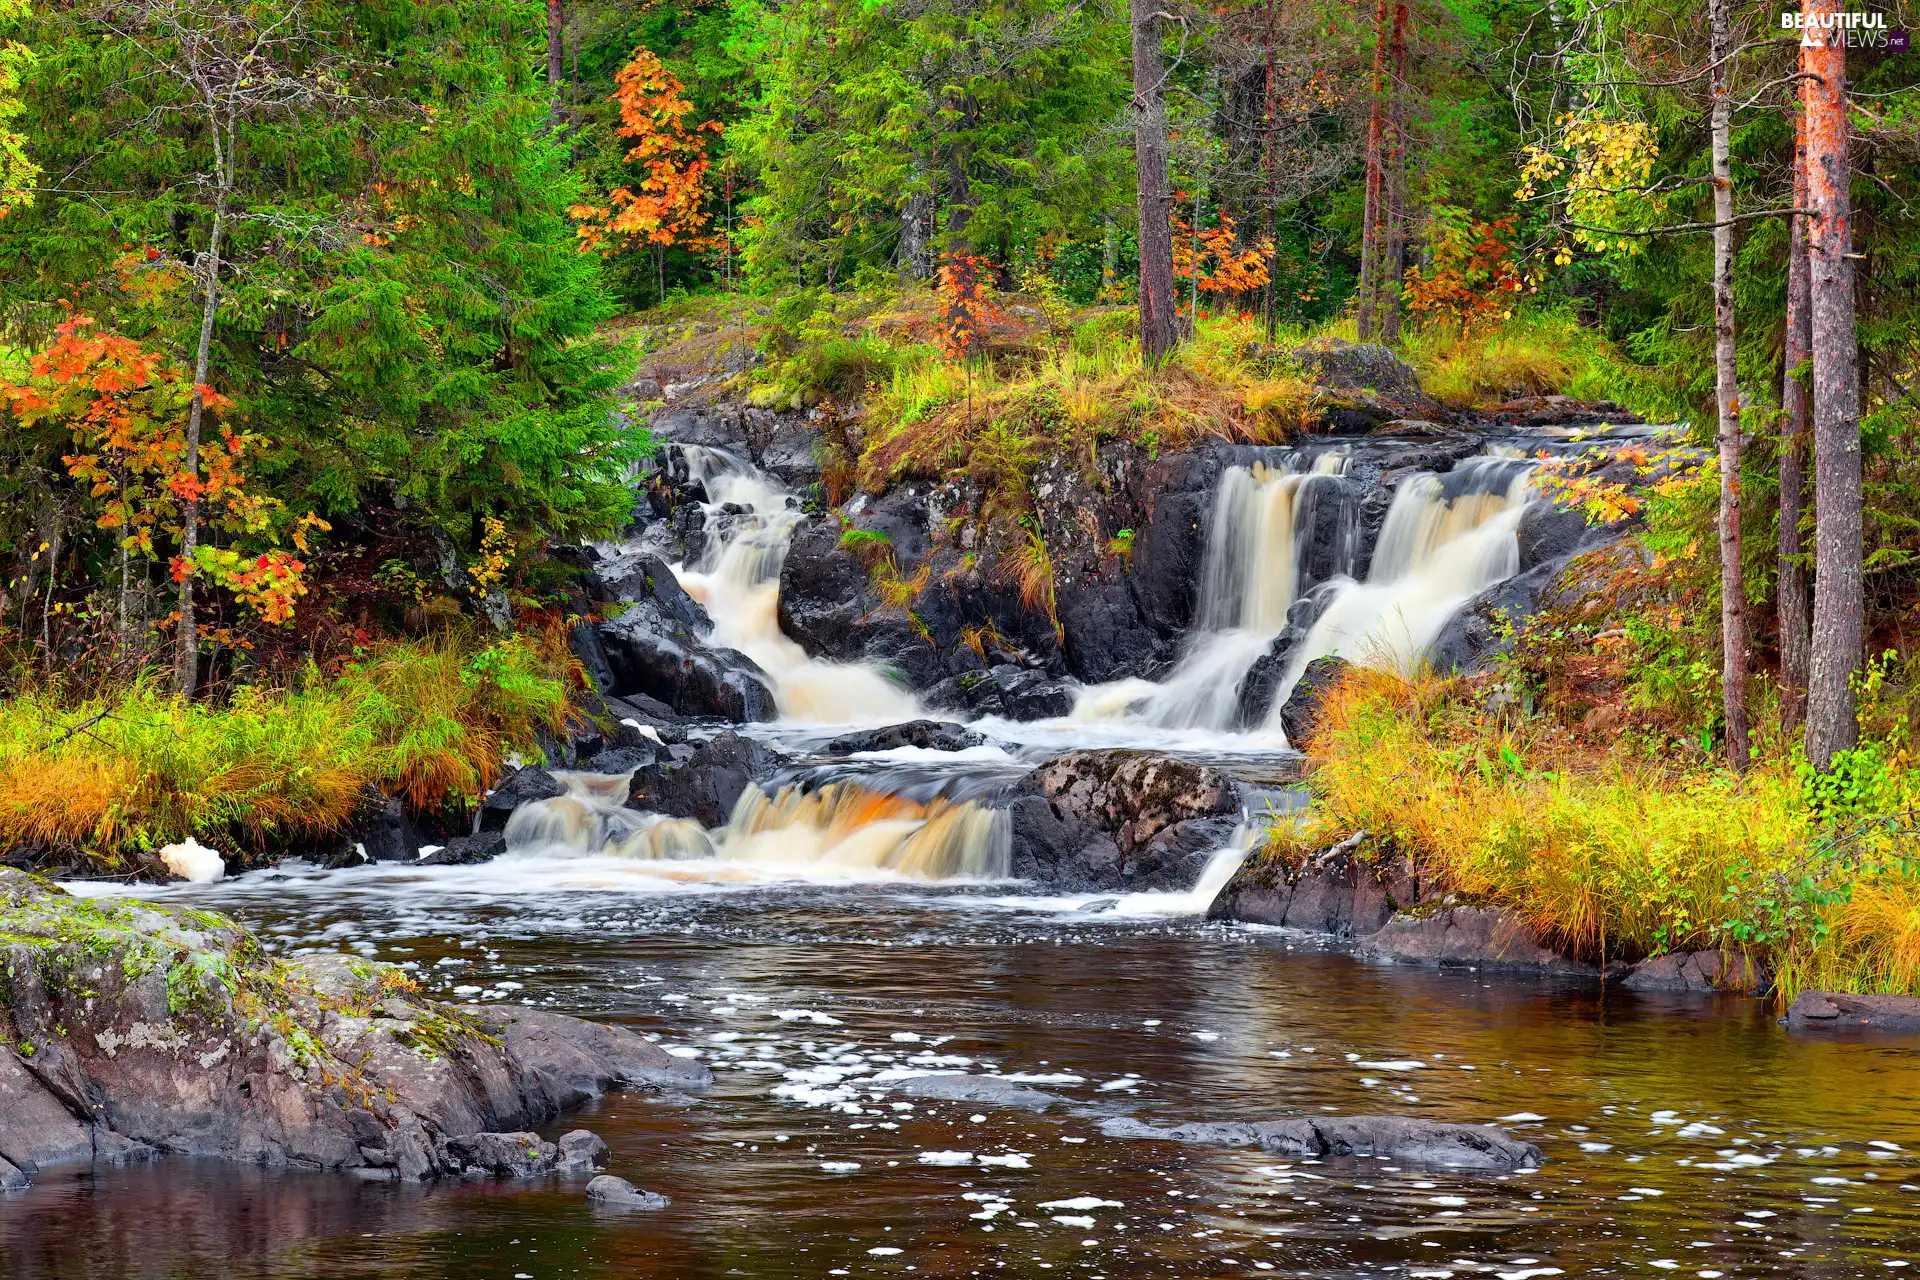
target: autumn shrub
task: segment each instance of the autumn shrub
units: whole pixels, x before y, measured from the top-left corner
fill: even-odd
[[[1469,900],[1511,908],[1550,943],[1590,958],[1634,958],[1674,950],[1721,947],[1750,952],[1773,968],[1783,1000],[1807,985],[1920,993],[1920,870],[1910,825],[1882,813],[1889,795],[1865,803],[1876,814],[1828,821],[1809,808],[1803,776],[1788,760],[1761,761],[1741,780],[1707,764],[1680,765],[1623,752],[1595,751],[1537,718],[1481,708],[1486,690],[1461,682],[1354,671],[1331,693],[1311,742],[1313,804],[1276,829],[1264,856],[1293,862],[1362,830],[1374,857],[1404,852],[1446,888]]]
[[[500,773],[506,751],[537,752],[537,733],[562,727],[568,713],[563,670],[540,640],[519,636],[488,645],[460,631],[376,650],[330,679],[310,667],[301,688],[279,690],[242,686],[223,705],[180,701],[155,673],[106,696],[71,702],[51,693],[24,693],[0,709],[0,847],[44,848],[85,857],[104,870],[128,869],[158,846],[192,835],[227,852],[285,846],[336,832],[350,820],[370,786],[404,797],[417,811],[457,810],[471,803]]]

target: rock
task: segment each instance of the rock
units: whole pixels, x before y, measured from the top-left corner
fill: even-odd
[[[475,865],[488,862],[506,852],[507,845],[503,831],[481,831],[473,835],[449,837],[445,844],[430,854],[417,858],[418,865]]]
[[[585,1171],[600,1168],[606,1163],[610,1155],[609,1146],[596,1134],[584,1128],[568,1132],[559,1139],[557,1145],[559,1153],[558,1168],[565,1172]]]
[[[636,1210],[657,1210],[667,1208],[671,1202],[666,1196],[638,1188],[624,1178],[602,1173],[588,1182],[585,1194],[589,1201],[606,1207]]]
[[[1620,983],[1623,988],[1648,992],[1726,992],[1756,994],[1770,987],[1771,979],[1765,967],[1743,954],[1716,950],[1671,953],[1646,960],[1632,966]]]
[[[1516,533],[1519,550],[1519,569],[1523,572],[1550,561],[1563,560],[1579,548],[1589,532],[1589,524],[1583,512],[1564,510],[1551,502],[1537,501],[1529,504],[1522,514]]]
[[[984,736],[957,723],[927,720],[918,720],[872,730],[865,730],[835,738],[821,748],[821,754],[839,756],[862,752],[885,751],[909,747],[940,751],[958,751],[982,745],[985,741]]]
[[[72,898],[47,882],[10,870],[0,872],[0,914],[5,921],[0,1014],[0,1152],[11,1167],[84,1159],[113,1163],[152,1157],[154,1151],[326,1169],[368,1169],[407,1179],[478,1171],[518,1175],[554,1167],[559,1149],[525,1132],[605,1090],[631,1084],[695,1086],[710,1078],[701,1065],[677,1059],[628,1030],[510,1006],[454,1008],[419,997],[406,975],[393,966],[347,956],[270,957],[245,929],[208,911]]]
[[[1450,906],[1424,913],[1398,915],[1369,937],[1360,953],[1371,958],[1452,967],[1462,966],[1568,976],[1593,977],[1604,976],[1599,967],[1564,956],[1541,943],[1527,924],[1511,911],[1496,907]]]
[[[1539,608],[1541,596],[1562,566],[1559,562],[1548,562],[1491,586],[1463,604],[1443,626],[1429,649],[1428,658],[1436,672],[1467,674],[1486,668],[1493,658],[1511,648],[1513,636],[1519,625]]]
[[[710,829],[725,824],[745,787],[769,777],[778,766],[778,759],[763,743],[732,733],[723,733],[696,747],[675,747],[661,760],[633,773],[626,807],[695,820]]]
[[[1210,851],[1197,848],[1232,824],[1172,830],[1197,819],[1229,818],[1239,813],[1236,784],[1217,770],[1175,758],[1125,750],[1068,751],[1031,772],[1014,787],[1010,806],[1013,875],[1069,892],[1189,888]]]
[[[1920,998],[1882,994],[1857,994],[1811,991],[1802,991],[1795,998],[1782,1021],[1791,1031],[1826,1030],[1920,1032]]]
[[[963,1074],[940,1074],[910,1077],[894,1086],[894,1091],[912,1097],[931,1100],[956,1101],[1031,1110],[1041,1112],[1066,1101],[1063,1097],[1009,1080]]]
[[[1298,1158],[1370,1156],[1399,1162],[1488,1171],[1504,1171],[1537,1168],[1543,1159],[1540,1149],[1491,1126],[1448,1124],[1397,1116],[1311,1117],[1284,1120],[1241,1122],[1199,1122],[1159,1128],[1126,1116],[1103,1121],[1101,1128],[1107,1136],[1253,1148]]]
[[[1023,722],[1067,716],[1071,713],[1075,699],[1075,686],[1069,681],[1052,679],[1043,671],[1004,665],[989,669],[997,689],[1001,713],[1010,719]]]
[[[1441,421],[1450,416],[1444,408],[1425,393],[1414,370],[1384,345],[1370,343],[1358,344],[1335,338],[1320,338],[1295,347],[1290,354],[1321,390],[1322,414],[1330,430],[1366,432],[1385,423],[1402,419]]]
[[[418,849],[428,839],[416,826],[400,800],[369,788],[353,818],[349,822],[341,837],[342,845],[327,861],[348,864],[364,861],[385,862],[410,862],[416,858]]]
[[[1243,866],[1209,906],[1208,919],[1275,925],[1350,938],[1363,938],[1376,933],[1398,913],[1422,901],[1422,885],[1411,862],[1402,855],[1379,865],[1355,856],[1356,843],[1344,842],[1314,856],[1296,870],[1274,862]]]
[[[480,815],[480,832],[503,832],[512,812],[530,802],[555,798],[567,794],[567,788],[539,766],[527,765],[504,775],[482,801]]]
[[[702,636],[672,617],[656,600],[637,602],[618,617],[599,624],[598,630],[614,675],[617,694],[644,693],[670,706],[677,715],[747,722],[773,720],[776,708],[769,678],[749,657],[734,650],[710,646]]]
[[[533,1177],[553,1172],[559,1163],[558,1147],[530,1132],[501,1133],[487,1132],[445,1138],[440,1146],[442,1171],[467,1176]]]
[[[25,1190],[29,1185],[29,1180],[23,1172],[4,1159],[0,1159],[0,1192],[16,1192]]]
[[[1314,659],[1308,663],[1280,710],[1279,718],[1288,741],[1297,746],[1307,740],[1317,724],[1321,707],[1329,691],[1343,679],[1351,664],[1341,657],[1329,656]]]

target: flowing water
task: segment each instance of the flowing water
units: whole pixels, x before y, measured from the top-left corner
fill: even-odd
[[[716,1084],[697,1096],[620,1093],[552,1128],[591,1127],[612,1145],[611,1171],[672,1198],[661,1212],[605,1212],[585,1202],[580,1178],[411,1185],[181,1159],[127,1169],[47,1171],[30,1191],[0,1202],[0,1273],[8,1277],[668,1278],[876,1276],[1287,1277],[1858,1276],[1899,1275],[1920,1250],[1920,1061],[1915,1042],[1789,1038],[1756,1000],[1658,997],[1481,974],[1373,966],[1286,931],[1205,924],[1204,910],[1255,836],[1249,823],[1185,892],[1053,898],[1006,879],[1008,830],[995,800],[1038,759],[1070,745],[1148,745],[1224,765],[1262,789],[1251,809],[1298,803],[1278,729],[1235,725],[1237,684],[1291,630],[1290,669],[1321,652],[1408,666],[1463,599],[1514,571],[1529,464],[1495,455],[1402,481],[1364,565],[1342,453],[1286,455],[1226,471],[1209,539],[1194,637],[1168,678],[1089,689],[1072,719],[1034,725],[982,722],[989,744],[954,754],[902,749],[828,760],[809,754],[841,723],[901,720],[917,705],[875,669],[813,661],[777,631],[778,569],[799,514],[780,487],[724,453],[684,451],[708,491],[706,554],[675,571],[712,613],[716,639],[751,654],[775,679],[783,721],[752,728],[796,757],[717,829],[623,808],[627,778],[568,773],[568,794],[516,812],[506,855],[483,866],[275,870],[139,893],[233,912],[286,956],[345,950],[402,965],[432,993],[458,1000],[523,1002],[622,1023],[715,1070]],[[1357,1159],[1317,1161],[1106,1136],[1101,1120],[1275,1119],[1305,1113],[1389,1113],[1502,1125],[1544,1148],[1542,1168],[1505,1177]],[[901,1082],[943,1071],[996,1076],[1061,1096],[1045,1114],[904,1095]]]

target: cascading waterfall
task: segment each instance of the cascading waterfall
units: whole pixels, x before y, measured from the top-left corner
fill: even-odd
[[[896,723],[922,714],[914,697],[871,665],[815,660],[781,631],[778,621],[779,577],[794,530],[804,517],[790,493],[764,472],[723,451],[681,444],[690,476],[705,486],[709,500],[704,506],[706,545],[696,564],[671,566],[683,588],[705,607],[714,625],[712,641],[746,654],[772,678],[777,708],[784,719],[831,724]]]
[[[512,814],[505,832],[510,853],[523,855],[600,856],[643,863],[716,862],[737,874],[829,879],[906,878],[925,880],[1005,878],[1010,864],[1010,837],[1006,814],[971,802],[938,798],[925,802],[875,791],[853,782],[833,782],[810,791],[787,785],[771,795],[751,785],[742,793],[727,824],[709,833],[694,822],[620,807],[629,786],[627,776],[561,772],[553,775],[568,788],[566,795],[523,805]]]
[[[1284,628],[1299,586],[1303,542],[1314,534],[1318,497],[1346,471],[1351,455],[1331,450],[1312,455],[1290,454],[1273,466],[1263,462],[1229,468],[1222,476],[1206,540],[1194,622],[1181,659],[1165,681],[1124,680],[1090,688],[1081,695],[1073,716],[1082,720],[1130,719],[1167,728],[1231,729],[1238,717],[1240,689],[1248,671]],[[1341,569],[1351,568],[1353,536],[1343,538]]]
[[[1519,561],[1517,529],[1529,497],[1530,461],[1500,456],[1468,458],[1446,476],[1419,472],[1400,481],[1380,535],[1366,580],[1334,583],[1331,598],[1307,635],[1289,654],[1289,665],[1269,712],[1268,727],[1278,727],[1278,710],[1310,661],[1321,656],[1338,656],[1358,664],[1410,674],[1456,611],[1476,594],[1516,573]]]

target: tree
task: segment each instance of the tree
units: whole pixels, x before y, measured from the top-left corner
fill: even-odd
[[[1860,440],[1858,351],[1855,327],[1845,31],[1838,0],[1803,0],[1804,28],[1800,52],[1802,107],[1806,117],[1810,354],[1813,370],[1812,413],[1815,466],[1815,580],[1806,733],[1806,755],[1818,770],[1830,769],[1836,755],[1857,745],[1858,731],[1851,679],[1862,658],[1864,612],[1861,444]]]
[[[0,42],[0,218],[5,218],[8,210],[32,202],[31,186],[40,171],[27,155],[25,137],[8,127],[8,122],[24,112],[25,106],[19,96],[22,76],[35,63],[31,49],[16,41]],[[25,0],[0,0],[0,17],[17,18],[26,14]]]
[[[1157,0],[1130,0],[1134,130],[1138,224],[1140,337],[1143,357],[1150,366],[1163,362],[1178,343],[1172,243],[1172,196],[1167,166],[1168,133],[1160,15]]]
[[[1746,696],[1746,637],[1740,499],[1742,446],[1733,289],[1733,187],[1730,157],[1732,103],[1728,92],[1735,47],[1729,0],[1710,0],[1710,139],[1714,224],[1713,295],[1719,483],[1718,538],[1721,570],[1722,700],[1728,765],[1737,773],[1745,772],[1750,759]]]
[[[1406,76],[1406,43],[1410,12],[1405,0],[1377,0],[1374,22],[1374,51],[1365,156],[1365,175],[1360,276],[1356,312],[1356,333],[1361,342],[1377,335],[1391,343],[1399,336],[1401,283],[1405,268],[1405,158],[1406,142],[1404,88]]]
[[[667,246],[706,248],[713,240],[704,231],[712,217],[707,207],[709,161],[705,133],[721,133],[722,125],[712,120],[690,128],[685,119],[695,111],[681,82],[663,67],[657,56],[642,46],[619,72],[613,101],[619,103],[621,123],[615,133],[634,142],[623,158],[645,170],[636,188],[623,185],[608,193],[605,206],[578,204],[570,212],[578,220],[582,249],[610,252],[640,244],[652,247],[656,269],[656,301],[665,299],[663,254]]]
[[[1781,667],[1782,730],[1791,735],[1804,722],[1810,661],[1810,604],[1801,528],[1806,508],[1806,467],[1810,426],[1810,402],[1806,368],[1811,352],[1810,309],[1809,219],[1797,213],[1790,217],[1783,347],[1781,404],[1783,423],[1779,446],[1778,479],[1779,491],[1776,601]],[[1793,204],[1797,210],[1808,206],[1807,123],[1804,111],[1794,111]]]

